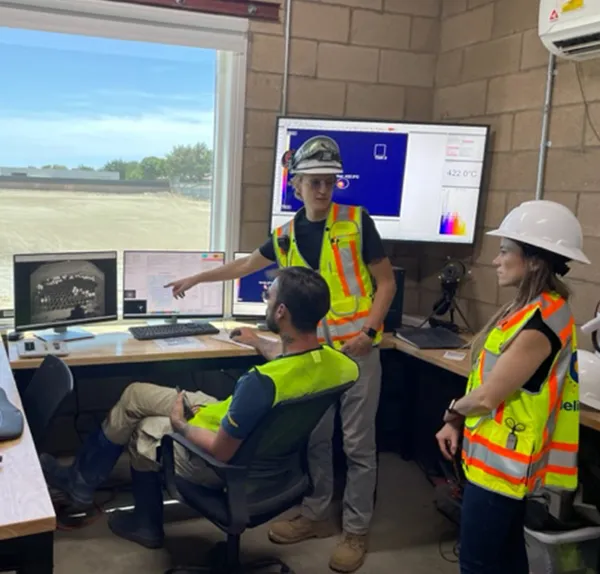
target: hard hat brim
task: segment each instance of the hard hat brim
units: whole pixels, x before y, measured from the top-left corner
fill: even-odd
[[[303,168],[298,168],[290,171],[292,174],[297,175],[309,174],[324,175],[339,175],[344,173],[343,169],[334,166],[330,167],[326,167],[322,166],[318,166]]]
[[[486,235],[501,237],[534,246],[559,255],[571,260],[586,264],[591,264],[591,262],[583,252],[577,248],[565,246],[539,238],[533,238],[524,234],[520,234],[500,229],[487,232]]]

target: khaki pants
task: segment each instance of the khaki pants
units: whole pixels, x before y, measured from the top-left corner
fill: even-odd
[[[373,516],[374,496],[377,479],[377,463],[375,421],[378,408],[382,374],[379,348],[374,348],[367,356],[354,358],[360,369],[359,380],[341,397],[340,410],[344,450],[347,461],[347,477],[343,502],[343,528],[348,534],[366,534]],[[309,444],[308,462],[314,489],[312,495],[304,500],[302,514],[312,520],[321,520],[328,517],[328,510],[333,494],[334,480],[332,442],[334,430],[335,407],[331,407],[313,431]]]
[[[177,396],[175,389],[147,383],[131,383],[125,390],[117,403],[111,410],[103,424],[103,430],[107,438],[114,443],[128,446],[132,468],[140,471],[156,471],[160,469],[157,459],[157,450],[164,435],[173,432],[169,417]],[[178,475],[195,483],[212,488],[222,487],[222,481],[214,471],[200,458],[192,454],[176,442],[174,448],[175,470]],[[217,402],[215,398],[200,391],[186,394],[192,407]]]

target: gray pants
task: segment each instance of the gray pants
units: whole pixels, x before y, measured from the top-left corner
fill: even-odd
[[[377,477],[377,468],[375,422],[378,407],[381,384],[381,374],[380,351],[375,347],[367,356],[354,358],[360,367],[360,376],[354,386],[345,393],[340,402],[340,410],[344,448],[348,465],[346,485],[343,502],[343,527],[345,532],[352,534],[366,534],[372,518]],[[312,520],[326,520],[333,493],[334,476],[333,469],[332,438],[333,438],[335,409],[331,408],[325,415],[313,432],[309,446],[309,467],[314,487],[312,495],[303,501],[302,515]]]
[[[156,471],[160,469],[157,459],[157,450],[164,435],[173,432],[169,417],[177,395],[175,389],[147,383],[132,383],[124,391],[116,405],[112,408],[103,424],[103,430],[107,438],[114,443],[128,446],[131,466],[137,471]],[[192,454],[176,442],[174,448],[175,472],[186,479],[210,488],[218,488],[223,484],[219,476],[200,458]],[[215,398],[199,391],[186,394],[192,407],[216,402]]]

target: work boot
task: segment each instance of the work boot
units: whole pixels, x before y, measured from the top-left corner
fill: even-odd
[[[291,544],[314,538],[325,538],[333,535],[334,529],[329,520],[315,521],[309,519],[301,515],[289,520],[275,522],[271,525],[268,535],[270,540],[275,543],[282,544]]]
[[[109,528],[115,535],[137,543],[147,548],[153,549],[162,547],[164,539],[163,520],[163,502],[162,481],[159,473],[154,471],[142,472],[131,468],[132,487],[135,509],[130,511],[115,511],[110,514],[108,521]]]
[[[61,466],[55,458],[45,453],[40,456],[40,461],[46,481],[51,490],[57,490],[65,497],[73,509],[86,509],[93,505],[94,494],[99,485],[107,479],[123,450],[123,445],[118,445],[110,441],[101,429],[89,434],[71,466]]]
[[[343,537],[333,553],[329,565],[332,570],[343,573],[348,573],[353,572],[362,566],[366,557],[367,549],[367,539],[366,535],[359,535],[344,533]]]

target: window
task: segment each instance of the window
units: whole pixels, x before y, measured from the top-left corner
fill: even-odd
[[[4,80],[0,100],[0,310],[13,308],[12,259],[14,253],[142,249],[226,250],[230,254],[237,248],[239,223],[239,187],[241,164],[247,21],[217,16],[181,14],[162,9],[91,1],[85,3],[85,14],[76,1],[30,0],[35,11],[3,8],[0,0],[0,55]],[[64,12],[49,11],[59,6]]]

